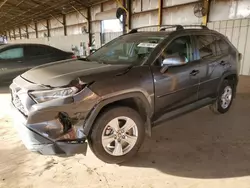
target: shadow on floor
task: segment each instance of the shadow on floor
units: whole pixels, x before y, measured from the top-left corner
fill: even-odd
[[[146,140],[138,155],[131,161],[122,165],[123,166],[129,166],[147,168],[154,168],[164,173],[178,176],[196,178],[216,178],[237,177],[250,175],[250,94],[246,95],[238,95],[229,113],[222,115],[215,115],[211,113],[207,107],[169,122],[153,129],[153,137]]]

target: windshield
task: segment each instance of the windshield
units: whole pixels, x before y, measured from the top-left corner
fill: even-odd
[[[96,52],[89,56],[88,59],[91,61],[96,61],[101,63],[116,64],[139,64],[141,63],[148,58],[150,54],[154,49],[164,38],[163,36],[155,36],[149,35],[151,36],[129,35],[125,35],[123,36],[118,38],[112,41],[101,48]]]

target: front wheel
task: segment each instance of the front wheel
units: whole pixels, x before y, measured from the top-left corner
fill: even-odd
[[[96,156],[103,161],[107,163],[121,163],[128,160],[136,154],[140,147],[144,139],[145,133],[144,124],[138,112],[128,107],[115,107],[110,109],[103,112],[98,118],[95,123],[89,139],[89,144],[91,149]]]
[[[210,108],[214,113],[221,114],[226,113],[230,108],[233,101],[234,96],[234,92],[233,83],[228,80],[224,80],[219,91],[219,94],[217,99],[210,107]]]

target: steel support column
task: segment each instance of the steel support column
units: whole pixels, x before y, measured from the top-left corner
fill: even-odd
[[[8,40],[8,34],[6,30],[5,32],[6,40]]]
[[[20,39],[22,39],[21,30],[20,26],[19,28],[19,35]]]
[[[35,28],[36,38],[38,38],[38,31],[37,22],[35,22]]]
[[[162,18],[163,4],[163,0],[158,0],[158,5],[159,3],[158,8],[158,22],[159,28],[160,30],[160,26],[162,25]]]
[[[27,35],[27,39],[29,39],[29,36],[28,25],[25,25],[26,35]]]
[[[11,32],[9,31],[8,32],[10,41],[11,39]]]
[[[88,27],[89,41],[89,46],[92,46],[92,29],[91,18],[92,20],[91,15],[91,7],[88,7],[87,10],[87,15]]]
[[[63,24],[64,32],[64,36],[67,36],[67,29],[66,16],[67,15],[63,14]]]
[[[48,19],[46,21],[47,35],[47,37],[50,37],[51,36],[50,29],[50,23]]]
[[[15,29],[13,29],[14,40],[16,40],[16,36]]]
[[[210,0],[203,0],[204,7],[206,11],[206,16],[205,14],[202,18],[202,25],[205,25],[206,27],[208,20],[208,18],[210,10]]]
[[[127,33],[132,27],[132,23],[131,20],[132,22],[131,16],[132,18],[132,1],[131,0],[127,0],[127,17],[126,21],[127,29]]]

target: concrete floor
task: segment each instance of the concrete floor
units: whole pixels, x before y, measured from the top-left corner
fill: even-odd
[[[207,107],[174,120],[154,129],[152,138],[146,138],[143,146],[137,156],[131,161],[121,166],[106,164],[100,161],[89,151],[86,157],[81,155],[68,158],[64,158],[43,156],[27,151],[22,144],[12,126],[12,121],[9,115],[9,107],[8,109],[9,96],[4,89],[0,90],[0,127],[0,187],[13,188],[17,187],[28,188],[51,187],[55,188],[59,187],[90,188],[100,187],[105,188],[121,187],[126,188],[150,188],[154,187],[175,188],[234,188],[238,187],[243,188],[250,188],[250,119],[250,77],[241,77],[238,96],[234,103],[230,112],[224,115],[213,115]]]

